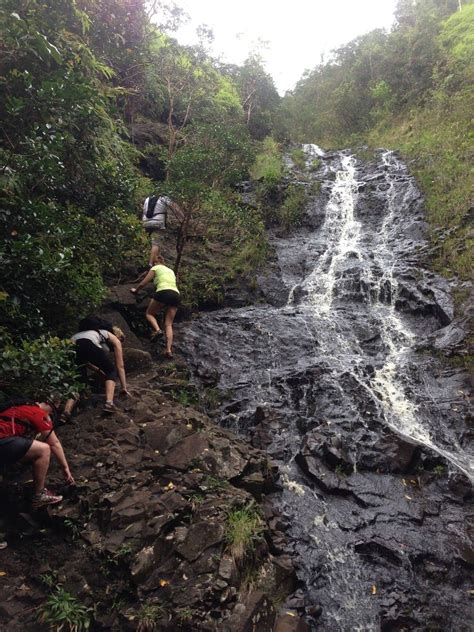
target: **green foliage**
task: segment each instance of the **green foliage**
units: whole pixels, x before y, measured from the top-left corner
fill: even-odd
[[[51,571],[53,572],[45,573],[39,575],[39,580],[47,587],[51,589],[56,587],[58,583],[58,579],[56,571]]]
[[[225,534],[226,541],[234,558],[239,561],[254,551],[257,543],[263,539],[264,523],[255,504],[252,502],[242,508],[232,510],[228,515]]]
[[[436,248],[432,263],[435,269],[448,276],[456,274],[465,279],[471,278],[474,249],[468,218],[472,189],[473,169],[469,166],[470,154],[474,138],[468,132],[474,100],[474,95],[463,93],[450,97],[449,104],[442,104],[440,97],[437,104],[430,103],[423,108],[411,111],[406,117],[387,126],[375,129],[369,136],[372,146],[382,145],[397,147],[407,159],[415,160],[412,169],[425,195],[430,231],[429,236]],[[439,230],[449,230],[449,237],[438,243]]]
[[[201,122],[190,125],[187,131],[186,143],[177,149],[168,163],[170,177],[182,194],[186,191],[193,182],[222,189],[244,179],[254,156],[254,152],[245,126],[229,119],[222,122]]]
[[[261,215],[258,210],[246,207],[236,201],[232,195],[213,189],[203,189],[199,207],[195,212],[193,230],[202,237],[193,241],[193,255],[189,260],[185,258],[180,277],[180,289],[185,297],[187,305],[192,306],[214,307],[222,304],[224,300],[225,282],[231,282],[242,276],[250,278],[266,263],[269,249]]]
[[[52,229],[44,234],[20,233],[12,239],[7,239],[0,246],[0,262],[5,275],[3,282],[4,300],[0,302],[0,312],[4,324],[17,334],[36,335],[48,327],[61,331],[61,325],[70,327],[70,323],[100,303],[105,291],[100,272],[99,261],[87,257],[87,251],[82,253],[85,260],[76,256],[76,248],[73,235],[78,225],[71,224],[57,227],[55,234]]]
[[[173,392],[173,397],[178,403],[184,407],[195,406],[198,402],[198,397],[196,393],[183,388]]]
[[[392,108],[393,104],[393,94],[390,85],[383,79],[377,82],[371,89],[371,95],[374,101],[374,115],[379,118],[381,114],[389,112]]]
[[[296,148],[298,149],[294,149],[291,153],[291,158],[294,163],[298,168],[302,170],[305,169],[306,165],[306,157],[305,152],[300,148]]]
[[[313,141],[328,146],[339,146],[347,142],[351,135],[364,133],[383,116],[389,113],[396,114],[410,107],[423,105],[432,90],[441,53],[442,46],[449,46],[453,51],[452,38],[459,39],[461,31],[463,43],[458,50],[468,51],[472,31],[469,17],[456,17],[471,11],[472,6],[465,6],[459,13],[457,0],[442,2],[435,0],[423,0],[408,3],[399,0],[397,10],[397,23],[390,33],[378,29],[354,40],[334,51],[329,62],[321,64],[305,75],[296,86],[295,90],[283,99],[282,107],[287,116],[287,125],[294,139],[303,142]],[[438,39],[444,27],[444,37]],[[447,25],[443,27],[444,21],[448,16]]]
[[[433,266],[446,275],[456,274],[466,279],[472,276],[473,248],[468,219],[469,209],[472,202],[472,113],[474,106],[474,58],[472,54],[474,25],[474,3],[463,2],[461,8],[457,0],[398,0],[396,12],[397,22],[390,33],[378,30],[356,39],[335,51],[329,62],[321,64],[303,77],[293,92],[283,99],[282,110],[286,117],[285,127],[279,131],[280,135],[289,133],[300,142],[316,142],[330,147],[367,142],[373,147],[386,146],[399,149],[405,157],[411,160],[412,168],[425,195],[432,243],[435,251]],[[449,236],[442,241],[438,240],[439,232],[449,230]]]
[[[268,242],[263,221],[261,218],[255,218],[254,233],[246,235],[246,238],[241,240],[239,247],[235,252],[230,260],[230,274],[235,277],[235,275],[239,274],[247,276],[253,276],[257,271],[265,266],[271,253],[271,248]]]
[[[137,632],[152,632],[157,629],[157,623],[162,619],[168,616],[168,611],[164,606],[157,604],[148,604],[146,603],[137,611],[127,617],[136,623],[137,627],[136,628]]]
[[[133,552],[133,548],[127,544],[122,544],[113,555],[109,556],[107,560],[110,565],[115,566],[120,565],[123,561],[128,559]]]
[[[204,405],[206,409],[212,410],[217,408],[220,404],[222,400],[222,395],[221,391],[217,388],[208,387],[201,391],[201,401]]]
[[[105,294],[105,281],[119,280],[125,263],[141,264],[149,248],[136,215],[145,196],[157,185],[180,202],[186,213],[186,227],[179,226],[178,245],[194,238],[203,263],[198,270],[185,269],[183,285],[191,305],[222,303],[227,258],[231,263],[230,276],[253,271],[263,260],[264,233],[260,213],[236,204],[233,186],[246,177],[256,155],[253,140],[269,134],[279,97],[258,56],[250,57],[243,67],[219,65],[201,45],[186,48],[164,33],[148,18],[145,0],[130,3],[119,0],[59,0],[4,0],[0,13],[3,55],[0,60],[0,85],[4,98],[0,99],[1,133],[0,262],[3,277],[0,289],[0,325],[9,336],[9,349],[45,334],[69,335],[78,319],[99,306]],[[266,179],[279,178],[267,170]],[[173,19],[180,11],[168,11]],[[275,172],[282,171],[277,158]],[[219,257],[215,257],[216,244],[220,247]]]
[[[20,395],[39,401],[44,398],[64,398],[78,390],[80,386],[74,360],[75,354],[73,342],[53,337],[42,336],[38,339],[26,340],[14,344],[8,335],[4,334],[0,343],[0,363],[1,367],[0,390],[5,398]]]
[[[280,207],[280,220],[281,224],[286,231],[288,231],[300,225],[305,212],[307,197],[306,190],[303,185],[291,184],[287,189],[285,193],[285,198],[282,205]]]
[[[17,2],[6,0],[1,13],[4,53],[0,65],[0,83],[6,98],[0,102],[2,150],[2,203],[0,213],[0,263],[2,267],[2,288],[4,299],[0,304],[0,322],[15,336],[33,336],[46,332],[68,333],[77,319],[100,304],[105,292],[103,275],[118,271],[124,260],[143,247],[137,222],[134,218],[136,177],[133,164],[137,153],[124,141],[125,129],[114,109],[121,92],[107,84],[115,74],[92,47],[96,25],[92,18],[96,3],[86,3],[81,11],[73,0]],[[114,36],[103,24],[102,47]]]
[[[81,632],[89,629],[90,623],[89,609],[80,603],[77,599],[60,587],[59,586],[51,596],[47,600],[40,609],[40,622],[59,632]]]
[[[311,172],[317,171],[320,167],[322,163],[322,161],[318,158],[313,158],[313,159],[310,166],[310,171],[313,171]]]
[[[438,39],[442,54],[442,58],[435,70],[435,76],[438,86],[448,95],[471,85],[474,80],[474,65],[472,52],[474,47],[474,3],[463,7],[461,11],[455,13],[444,23]]]
[[[235,66],[224,67],[223,71],[227,73],[233,78],[238,90],[248,129],[253,139],[262,140],[272,133],[274,119],[280,100],[272,78],[265,72],[262,59],[258,54],[251,54],[241,67]]]
[[[182,607],[184,608],[179,608],[176,612],[176,616],[179,622],[188,623],[192,621],[194,616],[194,613],[192,609],[188,607]]]
[[[250,170],[250,174],[253,180],[261,180],[268,190],[279,183],[283,175],[283,165],[281,152],[278,143],[272,137],[268,136],[263,141],[261,150],[257,155],[255,161]]]

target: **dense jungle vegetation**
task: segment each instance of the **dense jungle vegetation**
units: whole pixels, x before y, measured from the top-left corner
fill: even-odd
[[[9,393],[18,389],[38,392],[43,387],[67,390],[74,383],[71,375],[64,381],[63,369],[69,365],[69,346],[53,336],[73,333],[78,319],[102,303],[107,280],[119,279],[124,265],[145,263],[148,247],[137,216],[145,197],[157,187],[180,203],[186,215],[170,234],[169,257],[182,259],[181,288],[189,306],[211,299],[218,302],[223,278],[247,273],[265,260],[264,220],[258,209],[242,208],[235,194],[235,184],[247,177],[260,141],[271,133],[273,116],[280,100],[257,55],[251,55],[242,66],[221,65],[205,50],[210,34],[202,28],[200,46],[180,46],[171,35],[182,16],[179,9],[133,0],[3,0],[1,12],[1,162],[0,257],[2,272],[0,308],[2,371],[0,390]],[[199,267],[188,264],[185,252],[199,253]],[[53,375],[48,368],[53,366],[60,367]]]
[[[65,392],[74,387],[74,375],[70,368],[70,346],[59,338],[71,333],[78,319],[101,304],[108,282],[120,280],[130,267],[144,265],[148,248],[137,216],[145,196],[156,190],[171,195],[184,208],[184,218],[174,225],[166,254],[179,263],[186,305],[191,308],[222,301],[222,281],[251,276],[267,260],[266,224],[277,221],[287,230],[297,221],[300,192],[288,186],[280,217],[268,212],[265,197],[285,176],[280,151],[286,141],[315,142],[323,146],[385,145],[403,151],[426,193],[435,248],[434,265],[446,273],[466,277],[473,249],[468,246],[470,173],[473,60],[474,5],[464,0],[399,0],[392,32],[374,31],[336,50],[330,60],[309,71],[282,100],[257,54],[251,54],[242,66],[221,64],[209,53],[210,32],[202,27],[199,46],[181,46],[172,35],[182,16],[180,10],[164,3],[135,0],[2,0],[0,17],[1,151],[0,261],[3,275],[0,290],[0,353],[2,365],[0,391],[9,395],[18,390],[38,393],[46,388]],[[250,177],[258,182],[260,206],[244,206],[236,191],[239,182]],[[449,232],[444,240],[436,240],[438,230]]]

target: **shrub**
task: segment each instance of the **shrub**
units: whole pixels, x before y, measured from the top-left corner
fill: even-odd
[[[120,272],[123,261],[139,261],[148,250],[145,237],[137,219],[120,208],[108,208],[94,218],[87,216],[78,209],[71,207],[66,210],[58,205],[37,203],[36,212],[42,223],[42,227],[36,225],[32,220],[28,223],[18,222],[11,236],[0,244],[0,262],[3,273],[3,287],[5,298],[0,305],[0,320],[12,331],[33,334],[44,333],[45,329],[62,333],[66,332],[71,323],[95,309],[106,294],[102,276]]]
[[[298,149],[294,149],[291,153],[291,158],[293,162],[298,168],[303,170],[305,168],[306,164],[306,157],[305,152],[300,148],[296,148]]]
[[[0,393],[4,399],[14,396],[24,396],[35,400],[53,397],[65,398],[80,388],[74,359],[75,355],[74,344],[68,340],[64,340],[54,337],[42,336],[33,340],[24,340],[19,343],[14,343],[8,334],[4,333],[0,342],[0,360],[2,372],[0,380]]]
[[[279,183],[283,175],[283,166],[281,154],[278,143],[272,137],[268,137],[264,139],[261,152],[257,154],[256,159],[250,170],[250,175],[253,180],[262,180],[266,188],[270,189]]]
[[[300,225],[305,212],[307,197],[306,191],[304,187],[296,184],[291,184],[286,191],[285,199],[280,209],[280,221],[285,230],[289,230]]]
[[[58,587],[54,593],[49,597],[41,609],[40,618],[41,622],[47,624],[58,632],[81,632],[89,629],[90,623],[89,609],[80,603],[77,599],[60,587]]]

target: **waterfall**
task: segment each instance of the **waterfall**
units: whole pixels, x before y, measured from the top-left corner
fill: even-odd
[[[329,313],[332,303],[334,287],[336,283],[336,272],[349,255],[361,259],[361,254],[358,248],[360,236],[360,223],[354,218],[354,212],[357,196],[357,183],[355,179],[355,159],[350,156],[342,156],[342,168],[336,172],[336,178],[326,210],[326,219],[321,232],[328,246],[313,271],[305,280],[303,286],[307,289],[317,316],[322,316]]]
[[[393,152],[380,151],[376,161],[366,166],[348,152],[328,153],[313,145],[304,145],[308,166],[317,158],[322,163],[318,169],[309,169],[309,178],[318,180],[322,189],[307,201],[307,223],[288,237],[273,236],[281,276],[273,283],[287,287],[288,299],[281,305],[259,305],[209,314],[185,328],[185,350],[199,385],[203,375],[218,375],[217,387],[229,397],[219,412],[220,422],[251,440],[255,438],[255,423],[266,436],[266,448],[279,463],[283,490],[279,502],[292,539],[292,551],[298,556],[307,602],[324,604],[318,630],[378,630],[390,608],[377,602],[378,584],[389,583],[395,595],[397,582],[406,586],[405,593],[426,614],[415,599],[425,588],[414,589],[412,572],[400,533],[409,533],[410,544],[420,558],[434,554],[430,542],[442,528],[422,516],[434,514],[435,480],[423,492],[414,474],[399,474],[397,468],[410,470],[418,445],[430,450],[422,464],[438,457],[473,480],[473,462],[464,446],[459,407],[444,404],[456,400],[461,378],[454,373],[449,382],[440,383],[440,368],[415,351],[420,337],[441,327],[427,298],[418,310],[410,309],[411,296],[425,296],[417,286],[424,273],[417,265],[418,250],[424,245],[422,201],[412,177]],[[386,564],[393,564],[397,571],[388,583]],[[405,520],[417,520],[418,531],[407,530]],[[461,521],[462,506],[450,510]],[[256,409],[269,417],[257,422]],[[438,602],[432,600],[429,607],[436,610]],[[456,532],[461,547],[464,535]],[[419,486],[408,494],[406,486]]]
[[[325,221],[320,233],[327,246],[314,269],[306,278],[303,284],[308,293],[306,302],[313,306],[314,317],[330,336],[329,345],[322,336],[323,349],[339,359],[337,370],[346,369],[359,381],[359,373],[352,368],[364,354],[359,345],[346,336],[339,336],[332,323],[334,317],[330,313],[335,288],[340,287],[340,293],[344,295],[345,278],[343,273],[347,264],[355,259],[360,264],[361,276],[368,291],[366,298],[369,317],[376,319],[381,338],[388,351],[384,364],[376,370],[374,378],[364,385],[376,402],[381,404],[385,421],[395,431],[436,451],[456,466],[474,483],[474,462],[471,456],[464,453],[457,443],[455,451],[439,445],[432,439],[427,423],[423,423],[423,414],[408,397],[398,377],[409,357],[409,351],[416,339],[414,332],[410,330],[396,309],[398,282],[394,274],[396,258],[390,243],[397,234],[397,204],[403,206],[405,197],[413,191],[413,183],[403,166],[390,151],[381,155],[386,185],[386,210],[380,229],[375,232],[371,251],[365,250],[361,244],[361,224],[355,217],[354,210],[357,203],[358,183],[356,179],[355,159],[351,156],[343,156],[326,208]],[[348,345],[353,346],[350,355],[347,349]]]

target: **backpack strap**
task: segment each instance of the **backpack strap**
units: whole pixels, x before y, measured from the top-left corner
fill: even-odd
[[[18,419],[12,416],[12,417],[0,414],[0,420],[13,423],[11,424],[14,425],[18,425],[22,426],[28,430],[32,430],[31,429],[35,430],[34,426],[29,422],[25,420]]]
[[[159,196],[152,196],[148,198],[148,202],[147,206],[146,217],[148,219],[152,219],[154,215],[154,211],[159,198]]]
[[[101,345],[106,344],[110,350],[111,346],[109,343],[108,338],[105,337],[100,331],[100,329],[96,329],[96,330],[99,336],[99,342]],[[108,332],[111,333],[113,332]]]
[[[36,428],[29,421],[12,417],[0,414],[0,420],[3,420],[7,422],[11,422],[12,426],[17,425],[22,426],[28,430],[32,430],[36,433],[38,432]],[[51,429],[44,439],[48,439],[52,432],[54,431],[55,427],[54,421],[53,421]]]

